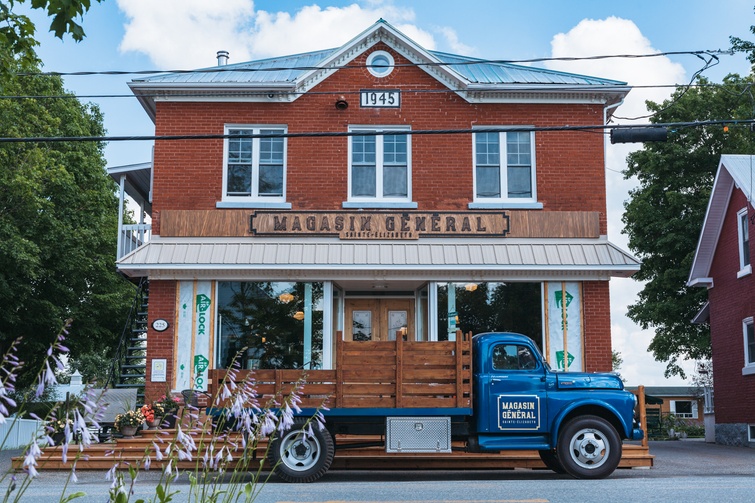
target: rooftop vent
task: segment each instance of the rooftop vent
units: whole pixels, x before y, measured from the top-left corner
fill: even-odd
[[[228,63],[229,53],[228,51],[222,50],[217,52],[218,67],[219,66],[224,66]]]

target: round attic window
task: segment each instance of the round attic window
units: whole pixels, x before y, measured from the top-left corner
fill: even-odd
[[[366,60],[366,64],[369,72],[376,77],[381,78],[388,76],[393,70],[394,60],[390,53],[379,50],[371,53]]]

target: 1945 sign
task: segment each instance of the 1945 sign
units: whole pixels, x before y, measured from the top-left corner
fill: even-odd
[[[382,107],[389,108],[400,108],[400,90],[394,89],[376,89],[372,90],[366,89],[360,90],[360,107],[371,107],[378,108]]]

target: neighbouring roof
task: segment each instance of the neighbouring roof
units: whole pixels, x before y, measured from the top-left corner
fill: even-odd
[[[228,279],[242,277],[249,280],[269,278],[276,275],[301,279],[354,279],[363,278],[400,279],[421,277],[427,280],[449,280],[474,277],[480,281],[501,281],[514,278],[521,280],[554,280],[577,279],[607,280],[611,277],[629,277],[640,268],[639,261],[605,239],[489,239],[483,238],[458,240],[440,239],[425,239],[416,242],[396,241],[351,241],[323,238],[304,242],[293,238],[223,238],[169,238],[154,236],[152,241],[122,258],[118,263],[119,270],[130,276],[147,276],[157,279],[178,279],[197,278]]]
[[[716,175],[690,273],[687,286],[712,286],[712,279],[710,275],[710,269],[718,242],[731,196],[735,187],[742,191],[752,206],[753,182],[755,175],[755,156],[747,155],[722,155]]]
[[[211,95],[229,100],[240,99],[265,102],[294,100],[378,43],[384,43],[468,101],[529,101],[548,98],[568,101],[612,104],[620,102],[630,89],[624,82],[495,61],[491,61],[434,51],[426,50],[382,19],[341,47],[331,49],[187,71],[165,73],[133,80],[129,85],[150,116],[155,119],[155,98],[181,95],[182,99]]]
[[[645,386],[645,393],[654,397],[685,397],[696,398],[699,394],[698,388],[693,386]],[[636,386],[628,386],[625,388],[629,391],[636,392],[639,388]]]

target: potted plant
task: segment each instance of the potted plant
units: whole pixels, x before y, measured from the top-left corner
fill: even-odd
[[[157,416],[153,405],[149,404],[144,404],[140,409],[140,411],[144,417],[149,429],[158,429],[159,425],[160,425],[161,417]]]
[[[115,429],[121,433],[124,437],[129,438],[133,437],[136,433],[138,428],[144,423],[145,418],[141,411],[142,410],[129,410],[121,414],[116,415],[114,423]]]
[[[158,399],[152,402],[151,406],[154,411],[156,419],[160,424],[165,423],[168,428],[171,428],[175,426],[176,414],[181,403],[181,398],[168,394],[164,394]]]
[[[73,420],[69,418],[52,418],[48,423],[48,428],[50,428],[50,435],[55,445],[60,445],[65,442],[65,428],[67,424],[70,432],[73,433]]]

